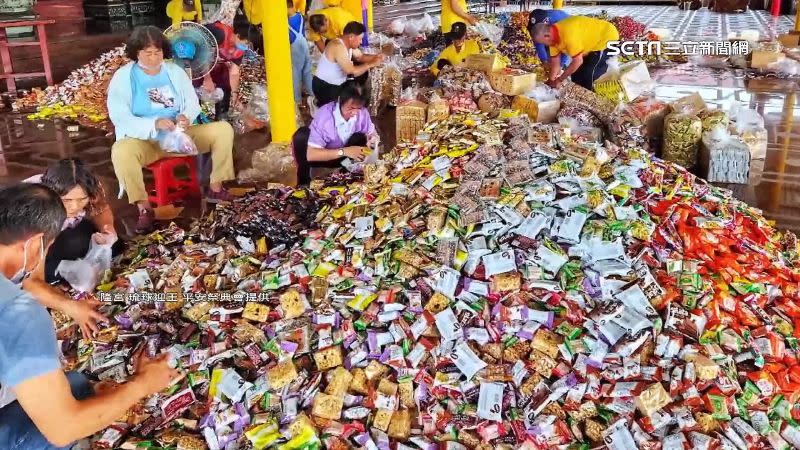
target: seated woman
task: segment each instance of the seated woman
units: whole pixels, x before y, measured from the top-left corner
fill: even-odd
[[[94,309],[99,305],[95,302],[74,302],[64,296],[60,291],[49,285],[61,278],[55,273],[60,261],[85,258],[92,241],[98,244],[112,244],[112,254],[118,254],[122,249],[122,241],[118,240],[112,211],[106,201],[105,192],[100,182],[83,164],[80,159],[63,159],[49,166],[43,174],[32,177],[24,181],[42,184],[56,192],[62,198],[67,217],[62,229],[48,249],[44,265],[40,265],[30,278],[23,283],[23,287],[47,307],[58,309],[74,318],[87,338],[98,329],[95,323],[106,319]]]
[[[298,185],[306,185],[311,182],[311,167],[340,167],[343,160],[347,158],[360,162],[369,152],[368,146],[372,146],[379,138],[365,106],[365,98],[362,88],[351,80],[343,85],[337,101],[326,104],[318,110],[310,126],[298,129],[293,137],[292,146],[297,169]]]
[[[234,130],[228,122],[219,122],[192,126],[200,112],[200,104],[191,80],[183,69],[172,63],[163,60],[171,54],[171,44],[157,27],[146,26],[134,29],[126,46],[127,56],[133,61],[118,69],[109,85],[107,104],[110,118],[115,127],[116,141],[112,147],[111,157],[114,170],[122,190],[127,192],[129,202],[138,206],[139,218],[136,227],[136,233],[145,233],[152,228],[154,220],[153,209],[149,202],[143,179],[142,168],[161,159],[178,155],[163,151],[156,140],[179,127],[192,138],[200,153],[211,153],[212,167],[210,178],[210,192],[206,194],[209,202],[230,200],[232,196],[223,188],[223,182],[235,178],[232,154]]]
[[[456,22],[451,26],[451,31],[445,34],[446,39],[451,43],[442,51],[437,59],[431,67],[432,74],[437,75],[442,68],[447,65],[460,66],[468,56],[480,53],[481,49],[476,41],[471,39],[466,39],[467,30],[466,25],[462,22]]]
[[[358,22],[350,22],[345,26],[342,37],[328,42],[324,51],[318,62],[315,75],[312,79],[312,90],[319,106],[335,101],[339,95],[342,85],[351,77],[359,77],[365,74],[373,67],[380,65],[384,59],[384,55],[364,55],[359,48],[365,29],[364,25]]]

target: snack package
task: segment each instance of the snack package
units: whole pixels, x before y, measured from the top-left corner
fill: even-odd
[[[632,61],[624,64],[620,64],[618,58],[611,58],[608,63],[608,71],[593,82],[594,92],[615,103],[632,101],[647,91],[652,91],[655,86],[655,82],[651,78],[644,61]]]
[[[720,124],[703,134],[701,151],[698,159],[699,173],[710,182],[744,184],[748,182],[750,163],[750,151],[746,144],[737,136],[731,136],[724,125]]]
[[[662,151],[662,158],[680,165],[688,169],[692,168],[696,164],[698,151],[702,136],[702,121],[695,115],[690,113],[691,108],[682,108],[667,115],[665,119],[664,132],[664,145]]]

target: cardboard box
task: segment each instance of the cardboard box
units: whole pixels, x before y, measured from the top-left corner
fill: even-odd
[[[800,47],[800,32],[789,32],[778,37],[778,40],[784,48],[791,48]]]
[[[464,62],[464,66],[471,69],[483,71],[488,74],[501,69],[505,67],[505,65],[500,59],[499,55],[495,54],[474,54],[467,57]]]
[[[561,103],[558,99],[554,100],[542,102],[538,102],[535,100],[518,94],[512,101],[512,109],[520,111],[527,115],[533,122],[548,123],[552,123],[556,121],[557,114],[560,109]]]
[[[515,69],[503,69],[489,74],[489,80],[494,90],[508,96],[513,96],[522,94],[529,91],[535,87],[536,83],[536,76],[535,74]]]
[[[594,91],[603,97],[615,102],[627,102],[632,101],[638,97],[643,93],[653,89],[654,85],[646,65],[644,61],[633,61],[620,65],[619,72],[608,72],[598,78],[593,84]]]
[[[757,69],[766,69],[769,65],[780,61],[785,59],[785,55],[781,52],[777,52],[758,50],[754,50],[751,54],[750,67]]]

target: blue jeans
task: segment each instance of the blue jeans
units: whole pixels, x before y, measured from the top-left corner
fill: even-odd
[[[295,101],[300,102],[303,88],[310,96],[312,93],[312,80],[310,51],[308,42],[304,37],[298,36],[290,46],[291,50],[293,85]]]
[[[0,449],[9,450],[43,450],[66,449],[72,448],[72,444],[65,447],[57,447],[49,443],[16,400],[10,404],[0,409]],[[79,400],[87,398],[93,394],[93,389],[89,381],[83,374],[75,372],[66,373],[74,397]]]

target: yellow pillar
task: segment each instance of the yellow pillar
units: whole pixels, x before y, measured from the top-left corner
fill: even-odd
[[[563,0],[553,0],[553,9],[559,10],[557,9],[563,9]]]
[[[260,2],[261,6],[262,26],[265,52],[268,101],[272,138],[273,142],[289,143],[296,128],[296,121],[292,74],[292,66],[289,37],[287,9],[285,0],[264,0]]]

